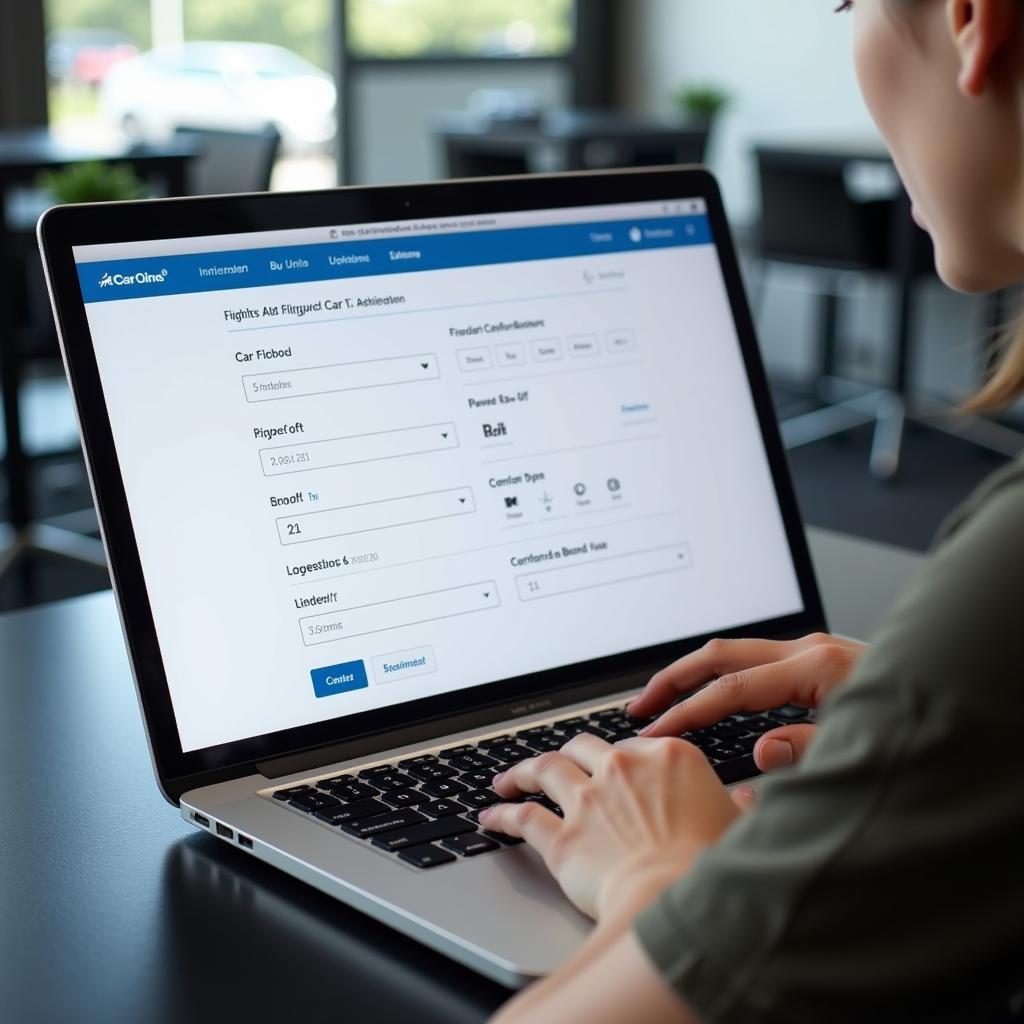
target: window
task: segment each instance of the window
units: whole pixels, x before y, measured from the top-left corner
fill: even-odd
[[[574,3],[569,0],[446,0],[348,0],[346,7],[346,31],[348,50],[354,57],[371,59],[472,58],[564,57],[571,52],[574,42]]]

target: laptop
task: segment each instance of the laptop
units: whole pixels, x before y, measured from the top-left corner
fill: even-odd
[[[530,848],[478,826],[478,810],[495,800],[493,773],[586,731],[616,743],[639,728],[623,707],[657,669],[717,636],[791,637],[824,628],[823,614],[719,191],[705,169],[671,168],[53,208],[40,219],[39,239],[158,788],[190,824],[510,986],[552,971],[575,951],[591,924],[569,904]],[[746,714],[687,737],[700,745],[727,784],[753,775],[752,742],[778,718]]]

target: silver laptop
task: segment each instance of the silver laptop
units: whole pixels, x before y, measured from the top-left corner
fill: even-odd
[[[40,220],[40,242],[159,789],[192,825],[510,986],[550,971],[572,954],[591,924],[569,905],[530,848],[478,826],[495,771],[588,731],[615,743],[637,731],[623,706],[656,669],[716,636],[793,636],[825,625],[719,194],[707,171],[687,168],[55,208]],[[729,784],[754,773],[751,746],[772,716],[741,715],[693,738]]]

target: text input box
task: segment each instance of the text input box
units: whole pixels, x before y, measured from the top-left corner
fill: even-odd
[[[242,380],[247,401],[254,403],[321,394],[418,382],[440,378],[440,370],[436,356],[432,353],[296,369],[284,369],[267,373],[243,375]]]
[[[289,545],[436,520],[473,513],[476,509],[472,489],[464,487],[328,509],[299,515],[279,517],[276,522],[281,544]]]
[[[459,443],[454,423],[439,424],[330,439],[263,449],[259,452],[264,475],[271,476],[377,461],[457,448]]]
[[[573,592],[678,571],[693,565],[689,544],[681,543],[673,545],[566,565],[517,576],[516,581],[520,599],[526,601],[556,596]]]
[[[413,595],[388,601],[336,610],[318,615],[305,617],[299,619],[304,645],[310,646],[456,616],[500,607],[500,600],[495,581],[489,580],[462,586]]]

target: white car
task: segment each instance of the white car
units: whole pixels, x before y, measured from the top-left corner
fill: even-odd
[[[100,89],[100,111],[130,138],[142,141],[161,141],[180,127],[211,128],[225,130],[259,130],[272,125],[281,133],[283,150],[292,153],[325,149],[336,136],[336,88],[330,76],[291,51],[274,45],[234,42],[189,42],[180,47],[154,50],[116,64],[106,76]]]

